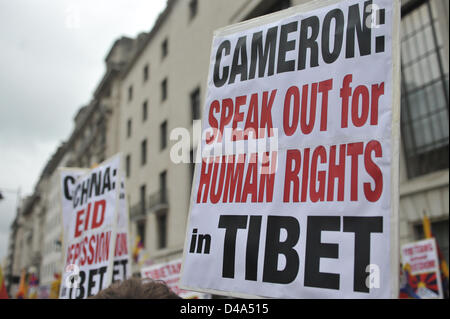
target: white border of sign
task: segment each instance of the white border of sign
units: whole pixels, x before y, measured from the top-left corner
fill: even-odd
[[[399,235],[399,223],[398,219],[399,203],[399,170],[400,134],[400,119],[401,93],[400,84],[401,78],[400,71],[401,67],[400,48],[401,3],[401,0],[393,0],[393,19],[392,24],[393,28],[392,37],[392,62],[393,68],[392,73],[392,81],[393,85],[392,92],[392,137],[391,135],[392,149],[391,178],[391,188],[392,192],[391,201],[391,214],[390,218],[391,230],[391,237],[390,241],[391,245],[390,255],[391,261],[391,298],[397,299],[399,295],[399,276],[400,258]]]
[[[119,166],[117,172],[118,187],[116,188],[115,201],[114,220],[113,229],[112,229],[109,255],[110,257],[109,261],[106,276],[106,280],[107,284],[106,287],[108,287],[112,284],[113,274],[114,260],[116,244],[118,218],[119,214],[120,200],[121,185],[122,181],[122,176],[123,154],[120,152],[110,158],[107,160],[111,160],[117,157],[119,158]],[[128,243],[130,238],[128,237]],[[127,213],[128,216],[128,210]]]
[[[61,279],[64,271],[64,267],[67,256],[67,251],[66,247],[65,234],[64,220],[63,207],[61,203],[61,209],[60,213],[61,217],[61,228],[62,226],[61,233],[61,246],[63,250],[63,251],[61,255],[62,258],[61,263],[62,267],[61,272]],[[72,172],[77,171],[82,173],[80,177],[86,174],[86,173],[90,170],[86,168],[68,167],[59,167],[58,170],[58,181],[60,185],[61,179],[61,174],[66,171],[67,172]],[[60,186],[58,189],[58,197],[60,201],[63,197],[62,189]]]
[[[392,131],[391,135],[392,149],[391,176],[391,207],[390,226],[391,236],[390,241],[391,245],[390,249],[391,285],[391,298],[397,299],[399,294],[399,281],[400,259],[398,209],[399,211],[399,163],[400,141],[400,110],[401,98],[400,83],[401,79],[400,74],[400,42],[401,0],[393,0],[392,43],[392,81],[393,85],[392,92]],[[240,31],[274,22],[301,12],[306,12],[339,3],[346,0],[313,0],[313,1],[260,17],[214,30],[213,37],[229,35]],[[204,289],[196,288],[195,291],[204,293],[220,295],[239,298],[262,298],[264,297],[242,293],[232,292],[210,289]],[[187,222],[191,219],[192,204],[194,201],[194,196],[193,187],[191,187],[191,191],[189,212]],[[181,273],[182,275],[186,256],[186,249],[183,249],[183,262],[182,264]],[[195,164],[194,177],[192,185],[195,185],[197,173],[198,165]],[[192,290],[192,288],[180,285],[180,288],[187,290]],[[189,228],[187,224],[185,238],[189,238],[188,232]],[[211,73],[209,71],[207,83],[210,82]],[[201,150],[197,148],[197,156]],[[205,98],[209,92],[205,92]]]
[[[124,177],[122,181],[122,175],[123,171],[122,167],[123,159],[123,152],[119,152],[105,160],[96,166],[100,166],[116,158],[119,158],[119,165],[117,173],[119,183],[119,187],[117,187],[115,197],[115,201],[116,203],[114,211],[114,223],[111,236],[111,240],[110,247],[109,256],[114,256],[114,251],[116,244],[117,223],[119,214],[119,203],[121,187],[121,182],[125,183],[124,184],[125,194],[126,212],[128,217],[128,231],[130,234],[130,228],[128,207],[128,203],[126,194],[125,181]],[[64,171],[77,171],[84,172],[78,178],[77,180],[89,174],[93,168],[59,167],[59,176],[61,176],[60,173]],[[110,286],[112,282],[113,273],[114,257],[110,257],[108,262],[107,271],[105,275],[106,280],[107,284],[106,287]],[[64,238],[65,238],[64,229],[64,225],[62,225],[62,246],[64,250],[62,254],[63,259],[62,260],[63,270],[62,268],[61,278],[63,278],[64,267],[67,256],[65,245],[66,245]],[[130,253],[130,240],[129,235],[127,239],[128,250]],[[59,189],[59,198],[62,198],[61,187]],[[63,213],[62,208],[61,210],[61,216]],[[130,267],[131,270],[131,264]]]

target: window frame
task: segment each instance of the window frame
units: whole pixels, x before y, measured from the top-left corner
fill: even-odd
[[[125,137],[130,138],[131,138],[132,134],[132,120],[130,117],[127,121],[127,136]]]
[[[141,141],[141,166],[143,166],[147,164],[147,160],[148,144],[146,137],[145,139]]]
[[[128,179],[131,175],[131,154],[127,154],[126,158],[125,159],[125,168],[126,176]]]
[[[414,0],[406,3],[402,8],[402,20],[417,12],[416,19],[426,11],[426,16],[420,16],[420,27],[402,36],[400,45],[407,46],[409,50],[403,50],[401,62],[401,108],[402,112],[401,121],[402,144],[406,167],[407,177],[410,179],[418,177],[443,169],[448,169],[448,155],[449,141],[448,132],[442,122],[436,123],[436,126],[431,127],[432,119],[440,114],[445,113],[448,121],[449,113],[448,82],[449,73],[445,73],[443,66],[442,46],[439,42],[436,29],[439,21],[433,14],[430,0]],[[419,72],[422,79],[424,72],[430,71],[433,67],[438,69],[438,74],[434,77],[430,72],[428,80],[409,90],[406,80]],[[430,31],[431,28],[432,37],[427,45],[418,41],[417,36],[425,37],[425,31]],[[433,103],[439,96],[443,99],[445,105]],[[422,98],[422,105],[418,100]],[[427,64],[425,70],[423,64]],[[413,45],[411,40],[415,40]],[[413,52],[416,56],[412,57]],[[415,10],[423,10],[422,12]],[[429,141],[425,141],[428,137]]]
[[[145,100],[142,105],[142,122],[146,122],[146,121],[148,118],[148,100]]]
[[[161,101],[163,102],[167,100],[168,96],[168,79],[166,76],[161,82]]]
[[[147,82],[149,78],[149,64],[146,64],[143,69],[143,83]]]
[[[128,88],[128,102],[132,101],[133,97],[133,85],[130,85]]]
[[[201,91],[200,86],[197,86],[190,94],[191,116],[192,121],[197,120],[201,118],[201,95],[200,97]]]
[[[167,133],[168,123],[167,119],[160,124],[160,150],[162,151],[166,149],[168,144],[167,137]]]
[[[189,21],[192,21],[197,16],[198,12],[198,0],[190,0],[188,5],[189,9]]]
[[[161,46],[161,50],[162,60],[164,60],[168,55],[168,39],[167,37],[162,41]]]

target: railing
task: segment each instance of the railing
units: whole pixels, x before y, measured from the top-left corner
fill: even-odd
[[[145,216],[146,210],[145,204],[142,204],[141,202],[135,205],[130,208],[130,217],[134,219],[143,216]]]
[[[152,211],[157,210],[160,208],[167,208],[168,204],[168,193],[167,189],[163,189],[159,191],[150,195],[149,198],[148,209]]]

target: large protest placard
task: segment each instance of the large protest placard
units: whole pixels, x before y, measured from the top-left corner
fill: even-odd
[[[201,160],[196,164],[183,260],[181,286],[186,289],[242,297],[256,296],[282,298],[387,298],[398,295],[398,240],[397,236],[399,121],[399,40],[400,2],[388,0],[370,1],[347,1],[315,1],[218,30],[214,33],[202,123]]]
[[[182,298],[187,299],[207,299],[209,295],[196,292],[183,290],[179,287],[180,273],[182,262],[181,258],[167,262],[155,264],[153,265],[141,268],[141,278],[164,282],[173,292]]]
[[[130,277],[130,264],[128,230],[128,212],[125,191],[124,179],[120,174],[120,155],[116,155],[98,166],[90,170],[75,168],[65,168],[60,170],[64,237],[63,239],[64,259],[60,292],[60,298],[81,299],[94,295],[108,286],[112,281],[123,280]]]
[[[408,296],[408,298],[418,298],[422,299],[439,298],[443,298],[443,290],[441,280],[440,268],[436,242],[434,238],[423,240],[406,244],[401,247],[401,253],[403,269],[402,287],[400,291]]]

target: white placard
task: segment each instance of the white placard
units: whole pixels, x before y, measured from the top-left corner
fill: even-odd
[[[162,281],[176,294],[182,298],[187,299],[207,299],[210,297],[206,294],[189,291],[184,290],[179,287],[180,275],[181,266],[182,262],[181,258],[166,262],[153,265],[141,268],[141,278],[147,279],[151,279],[157,281]]]
[[[60,294],[60,298],[81,299],[94,295],[110,285],[112,281],[123,280],[131,276],[128,227],[128,207],[126,201],[124,179],[120,177],[120,155],[117,155],[90,170],[73,168],[65,168],[60,170],[61,178],[62,206],[64,234],[64,258]],[[114,254],[114,258],[110,257]]]
[[[184,252],[181,284],[186,289],[240,297],[309,298],[387,298],[398,295],[398,248],[397,225],[398,194],[399,92],[399,40],[400,2],[388,0],[366,1],[316,1],[218,30],[213,37],[208,83],[202,122],[201,162],[196,164]]]

